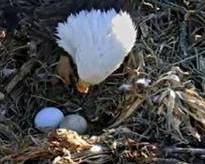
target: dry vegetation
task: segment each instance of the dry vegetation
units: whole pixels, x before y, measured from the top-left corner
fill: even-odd
[[[120,69],[114,73],[100,85],[93,87],[88,95],[81,95],[74,89],[64,86],[62,80],[56,73],[56,66],[60,55],[62,51],[58,49],[53,40],[53,31],[55,23],[65,17],[66,11],[72,11],[72,7],[80,9],[83,5],[80,0],[74,5],[68,0],[64,2],[55,2],[51,0],[30,2],[22,0],[11,1],[3,0],[0,6],[0,23],[6,26],[0,30],[0,148],[0,163],[52,163],[60,164],[69,163],[174,163],[203,163],[205,159],[205,2],[201,0],[147,0],[141,1],[129,0],[122,5],[130,11],[138,29],[138,37],[134,48]],[[55,106],[61,108],[65,114],[78,112],[83,115],[89,122],[89,130],[87,135],[79,136],[74,132],[62,130],[58,130],[48,134],[42,134],[33,127],[33,119],[38,110],[46,106]],[[102,146],[102,150],[95,152],[91,151],[91,147],[96,144]],[[90,1],[90,6],[96,2]],[[58,10],[60,14],[56,14]]]

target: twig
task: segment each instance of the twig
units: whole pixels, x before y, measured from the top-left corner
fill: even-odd
[[[176,159],[170,158],[172,159],[158,158],[154,158],[150,161],[152,162],[162,164],[188,164],[190,163],[180,161]]]
[[[63,106],[62,105],[62,104],[55,101],[56,100],[51,100],[51,99],[40,96],[36,95],[31,95],[31,97],[44,100],[45,101],[53,103],[57,105]]]
[[[143,135],[136,132],[134,132],[127,128],[122,127],[118,127],[120,128],[117,128],[115,133],[118,135],[122,135],[126,137],[134,140],[138,139],[139,140],[143,138],[143,139],[147,139],[148,141],[149,137],[144,135]]]
[[[184,14],[188,12],[186,8],[183,7],[173,3],[169,2],[167,2],[163,3],[157,0],[151,0],[153,1],[148,0],[148,2],[152,3],[156,3],[154,4],[161,6],[162,8],[171,9],[173,10],[181,13]]]
[[[144,102],[145,98],[141,99],[138,99],[130,106],[121,112],[121,113],[116,122],[109,127],[110,128],[116,127],[117,126],[130,116],[140,105]]]
[[[3,100],[4,100],[5,96],[1,91],[0,93],[0,101]]]
[[[189,44],[188,46],[187,35],[188,37],[187,30],[187,23],[185,19],[181,24],[180,27],[180,47],[183,54],[183,58],[184,57],[188,56],[188,48]]]
[[[189,60],[193,60],[191,59],[197,58],[198,55],[193,55],[188,57],[187,57],[182,60],[179,61],[172,64],[170,65],[175,66],[179,64],[180,64]]]
[[[27,45],[23,45],[16,48],[11,51],[11,53],[15,52],[20,50],[29,48],[29,45],[25,44]]]
[[[20,70],[15,76],[9,83],[6,87],[6,92],[9,93],[13,90],[16,85],[22,80],[23,80],[23,79],[31,70],[35,62],[34,58],[31,58],[30,60],[23,64],[21,68],[20,69]]]
[[[201,154],[205,155],[205,149],[201,148],[165,148],[165,150],[164,151],[169,154],[172,153],[188,153],[193,155],[200,154],[201,156]]]

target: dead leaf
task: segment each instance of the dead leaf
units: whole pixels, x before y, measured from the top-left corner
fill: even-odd
[[[177,75],[173,74],[167,74],[169,75],[164,76],[157,81],[156,84],[164,82],[163,83],[165,82],[163,81],[170,81],[168,82],[172,83],[173,86],[182,87],[182,85],[180,79]]]
[[[68,131],[65,129],[56,129],[58,130],[52,132],[49,136],[49,139],[46,138],[44,142],[43,141],[39,144],[32,145],[22,145],[24,146],[21,151],[17,152],[13,152],[12,154],[8,155],[1,159],[0,158],[0,163],[2,163],[5,161],[21,162],[23,163],[29,160],[30,160],[38,158],[47,158],[47,159],[59,156],[62,156],[62,160],[68,162],[72,163],[72,158],[76,158],[71,155],[75,154],[80,153],[85,150],[85,151],[90,149],[92,145],[90,144],[74,131]],[[60,164],[59,160],[56,159],[56,163]]]
[[[108,128],[112,128],[117,126],[130,116],[145,100],[145,98],[141,99],[138,99],[132,104],[123,110],[122,111],[120,115],[114,123],[115,124],[113,124]]]
[[[58,156],[55,158],[54,159],[52,162],[52,164],[77,164],[77,162],[74,162],[71,158],[70,156],[66,156],[60,157],[62,156]]]
[[[62,154],[66,148],[67,151],[68,149],[70,153],[74,153],[89,149],[91,146],[90,144],[79,135],[75,132],[70,130],[69,131],[65,129],[58,129],[52,133],[51,134],[49,138],[50,138],[50,147],[49,149],[56,154]]]
[[[198,93],[193,90],[195,89],[186,89],[185,92],[189,95],[193,97],[195,97],[201,100],[203,100],[198,94]]]
[[[205,126],[205,102],[200,96],[194,97],[198,94],[197,93],[193,94],[195,93],[190,94],[190,92],[186,92],[186,93],[178,91],[177,93],[179,96],[181,100],[182,100],[189,105],[189,108],[183,108],[183,110],[196,120],[200,122],[203,126],[204,128]]]
[[[58,74],[62,77],[63,81],[64,82],[66,86],[70,84],[71,84],[71,76],[73,76],[74,75],[73,70],[71,66],[70,60],[68,56],[65,56],[61,55],[59,61],[57,68],[57,70]]]

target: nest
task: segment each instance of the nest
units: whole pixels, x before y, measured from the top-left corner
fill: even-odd
[[[205,46],[205,3],[201,1],[174,0],[170,1],[149,0],[145,1],[95,1],[91,0],[86,2],[82,0],[76,1],[55,2],[51,0],[30,2],[26,1],[5,1],[1,2],[0,11],[0,101],[0,152],[1,163],[23,163],[27,162],[44,163],[115,163],[178,163],[182,162],[193,163],[199,163],[204,161],[205,129],[205,58],[204,54]],[[83,8],[93,8],[108,8],[113,7],[117,10],[121,8],[130,12],[139,32],[135,46],[121,67],[102,83],[98,86],[94,86],[86,96],[78,93],[74,90],[68,90],[67,86],[63,85],[62,79],[56,74],[56,66],[62,51],[56,45],[54,41],[54,33],[56,23],[63,20],[72,12],[77,12]],[[55,106],[61,108],[65,114],[79,112],[89,121],[89,129],[87,135],[81,136],[74,132],[59,129],[48,134],[42,134],[33,127],[33,118],[39,109],[45,106]]]

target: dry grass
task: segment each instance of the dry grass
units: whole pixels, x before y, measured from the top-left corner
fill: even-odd
[[[10,163],[38,161],[38,163],[82,163],[124,163],[128,162],[147,163],[177,163],[181,161],[189,163],[198,163],[204,161],[205,155],[204,149],[205,145],[205,66],[205,3],[201,1],[161,1],[155,0],[139,1],[129,0],[126,5],[131,12],[138,30],[138,36],[136,45],[120,69],[115,72],[101,84],[92,88],[88,95],[81,95],[74,90],[69,90],[63,84],[62,80],[56,73],[56,66],[61,52],[56,47],[51,40],[45,42],[43,34],[38,29],[39,24],[46,20],[45,15],[31,27],[27,27],[29,21],[26,14],[22,21],[20,30],[8,33],[6,37],[1,33],[0,38],[1,42],[0,47],[0,151],[1,163]],[[38,110],[46,106],[55,106],[61,108],[65,114],[76,112],[82,114],[89,122],[89,132],[82,140],[82,144],[69,147],[59,143],[64,142],[71,144],[70,140],[65,137],[76,135],[68,132],[53,132],[56,137],[49,137],[45,134],[40,134],[33,126],[33,119]],[[96,153],[91,152],[85,143],[91,146],[97,144],[103,145],[103,151]],[[28,28],[31,28],[33,41],[26,37]],[[43,7],[38,7],[35,13],[41,15]],[[22,6],[25,1],[19,1]]]

